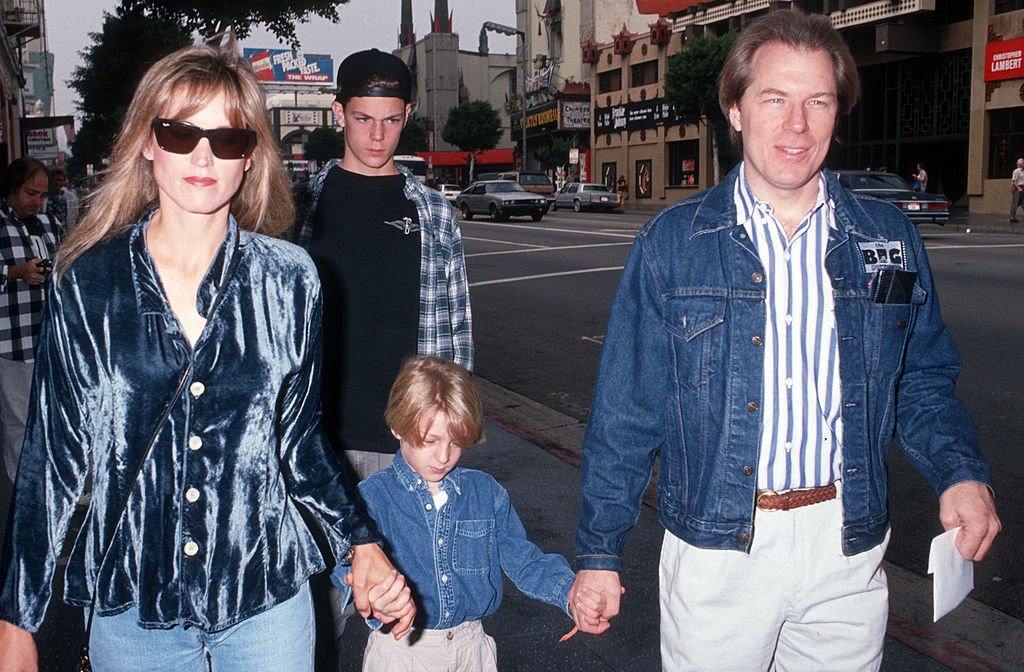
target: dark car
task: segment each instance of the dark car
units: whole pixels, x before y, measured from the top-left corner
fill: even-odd
[[[535,221],[540,221],[548,210],[548,200],[542,196],[528,192],[516,182],[506,180],[477,181],[462,191],[455,199],[456,208],[460,211],[464,220],[470,220],[477,214],[488,214],[493,221],[506,221],[512,216],[529,216]]]
[[[949,217],[949,202],[941,195],[913,191],[901,177],[895,174],[869,171],[838,171],[837,175],[842,185],[860,194],[864,194],[887,201],[899,208],[913,223],[930,222],[944,225]]]

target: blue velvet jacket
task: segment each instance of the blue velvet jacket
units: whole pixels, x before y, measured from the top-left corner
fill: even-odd
[[[145,242],[148,216],[126,232],[89,250],[66,271],[59,288],[51,284],[36,361],[34,389],[4,554],[0,617],[30,631],[38,630],[51,595],[53,575],[74,508],[84,486],[91,456],[95,469],[91,505],[66,567],[65,602],[86,607],[97,586],[97,614],[114,614],[137,606],[141,627],[160,628],[188,625],[211,631],[221,630],[287,599],[326,564],[300,514],[299,503],[317,517],[336,556],[352,545],[376,541],[320,429],[321,294],[316,268],[303,250],[289,243],[238,230],[232,218],[224,243],[199,288],[196,307],[208,322],[192,348],[172,312]],[[164,423],[137,482],[131,481],[149,438],[191,359],[192,369],[185,391]],[[238,261],[214,314],[208,314],[234,256]],[[119,527],[115,516],[129,491],[129,506]],[[101,564],[103,550],[112,538],[111,550]]]

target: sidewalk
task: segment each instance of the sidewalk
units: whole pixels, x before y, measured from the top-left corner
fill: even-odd
[[[660,669],[657,569],[663,532],[654,509],[645,505],[627,543],[623,582],[627,589],[620,616],[609,633],[601,637],[578,635],[564,644],[557,641],[571,626],[570,619],[552,607],[526,599],[506,582],[507,590],[501,609],[483,624],[497,643],[500,671],[517,672],[556,670],[560,672],[621,671],[655,672]],[[463,454],[462,464],[487,471],[506,487],[531,538],[547,551],[562,553],[572,560],[575,528],[579,510],[579,450],[583,428],[579,422],[479,378],[487,415],[485,443]],[[973,672],[1024,669],[1024,625],[971,599],[937,624],[930,623],[931,580],[887,563],[892,605],[883,668],[884,672]],[[349,654],[342,670],[358,671],[367,629],[360,624],[347,631],[343,649]]]

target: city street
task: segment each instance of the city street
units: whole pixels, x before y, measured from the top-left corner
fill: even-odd
[[[605,323],[615,287],[635,230],[649,216],[643,213],[593,214],[560,211],[548,214],[540,224],[521,219],[505,223],[463,222],[463,237],[471,283],[477,348],[476,372],[480,377],[581,422],[586,420]],[[1024,312],[1024,237],[1007,233],[964,233],[971,221],[922,227],[945,317],[965,363],[957,392],[976,420],[985,454],[990,459],[1004,531],[988,559],[975,567],[975,588],[972,597],[1016,619],[1024,619],[1024,519],[1024,501],[1019,486],[1022,469],[1018,454],[1024,432],[1024,421],[1011,405],[1018,397],[1024,366],[1015,342]],[[929,541],[939,531],[936,494],[897,449],[892,451],[890,465],[893,534],[888,556],[891,563],[925,576]],[[993,228],[979,221],[974,228]],[[992,223],[995,217],[974,216]]]

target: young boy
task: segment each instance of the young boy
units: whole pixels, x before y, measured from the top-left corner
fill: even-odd
[[[361,482],[359,489],[399,571],[406,576],[417,600],[417,618],[412,635],[399,641],[373,630],[364,653],[363,672],[390,669],[444,670],[497,670],[494,640],[484,632],[479,619],[496,611],[502,599],[502,571],[525,594],[570,612],[568,596],[575,575],[562,555],[544,553],[529,540],[505,489],[486,473],[456,466],[463,451],[483,439],[481,400],[469,374],[459,365],[437,357],[415,356],[405,361],[391,390],[384,418],[401,447],[391,467]],[[578,616],[597,617],[603,608],[600,594],[586,593],[573,606]]]

